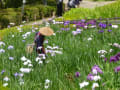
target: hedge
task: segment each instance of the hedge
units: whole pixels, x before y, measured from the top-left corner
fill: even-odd
[[[51,14],[57,10],[53,7],[51,6],[45,6],[41,5],[33,6],[26,5],[24,9],[24,14],[23,19],[26,21],[32,21],[36,19],[42,19],[43,15],[45,17],[49,17],[53,15]],[[4,28],[8,26],[10,22],[15,23],[15,25],[19,25],[20,24],[22,20],[21,15],[22,17],[21,13],[21,9],[23,8],[9,8],[5,9],[0,9],[0,29]]]
[[[31,5],[29,4],[34,5],[39,5],[39,4],[43,5],[43,0],[37,0],[33,1],[35,0],[31,1],[33,0],[28,0],[26,4]],[[56,0],[46,0],[47,2],[48,7],[49,6],[53,6],[56,7]]]
[[[16,9],[10,8],[6,9],[1,9],[0,12],[0,28],[4,28],[8,26],[10,22],[13,22],[17,24],[20,24],[20,19],[21,13],[20,12],[15,10]]]

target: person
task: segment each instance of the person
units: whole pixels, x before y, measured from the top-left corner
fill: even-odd
[[[41,54],[45,54],[45,51],[43,46],[44,38],[46,37],[39,32],[37,32],[36,35],[35,39],[36,51],[38,54],[43,53]]]
[[[49,36],[53,35],[54,31],[49,27],[42,27],[44,28],[40,28],[39,32],[36,33],[34,43],[35,43],[36,51],[38,54],[46,54],[45,51],[43,43],[45,39],[45,36]]]
[[[57,0],[57,15],[58,17],[62,16],[63,10],[63,0]]]
[[[46,5],[47,5],[47,0],[43,0],[43,4]]]
[[[68,6],[69,10],[72,8],[77,8],[75,7],[79,8],[80,2],[83,0],[69,0],[68,2]]]
[[[71,8],[75,8],[75,1],[73,0],[69,0],[68,3],[68,7],[70,11]]]
[[[75,0],[75,6],[76,4],[78,8],[80,4],[80,0]]]

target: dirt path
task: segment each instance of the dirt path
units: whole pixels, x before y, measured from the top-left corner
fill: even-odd
[[[33,21],[27,23],[24,25],[31,25],[35,24],[38,25],[42,24],[42,23],[50,20],[56,17],[49,17],[51,18],[46,18],[41,20]]]
[[[93,8],[106,5],[107,4],[109,4],[114,2],[116,1],[100,1],[102,2],[98,1],[100,2],[87,1],[85,1],[87,0],[83,1],[80,3],[80,7],[89,8]]]

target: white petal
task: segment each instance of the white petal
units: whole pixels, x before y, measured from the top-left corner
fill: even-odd
[[[3,86],[4,87],[8,86],[8,83],[4,83]]]
[[[50,80],[46,79],[45,82],[46,83],[50,83]]]
[[[27,65],[28,65],[28,62],[25,62],[22,64]]]
[[[41,64],[44,62],[42,61],[37,62],[40,64]]]
[[[21,58],[22,61],[26,61],[28,59],[24,56],[22,57]]]
[[[30,73],[31,69],[29,68],[21,68],[20,71],[24,73]]]
[[[93,83],[92,88],[95,89],[97,87],[99,87],[98,83]]]
[[[10,78],[6,77],[2,80],[7,81],[9,81],[9,79]]]

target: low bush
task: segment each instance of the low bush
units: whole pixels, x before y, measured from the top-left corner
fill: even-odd
[[[7,8],[9,9],[2,9],[0,12],[1,15],[0,20],[0,24],[1,28],[4,28],[8,26],[10,22],[11,23],[15,23],[16,25],[20,24],[21,20],[20,16],[21,18],[21,12],[17,11],[16,10],[12,8]]]
[[[41,5],[39,4],[43,5],[44,4],[43,0],[39,0],[33,1],[35,0],[31,1],[33,0],[28,0],[26,4],[31,5]],[[46,0],[47,2],[48,7],[49,6],[53,6],[56,7],[56,1],[54,0]]]
[[[55,8],[51,6],[37,5],[38,6],[34,6],[30,7],[32,6],[26,6],[25,9],[24,13],[25,12],[24,14],[26,18],[27,17],[29,20],[30,21],[35,20],[35,16],[37,20],[38,19],[42,19],[44,17],[48,17],[52,16],[52,13],[55,12]]]
[[[4,28],[7,27],[10,22],[8,18],[9,17],[3,16],[1,16],[0,19],[0,28]]]
[[[56,1],[54,0],[47,0],[47,4],[50,6],[56,6]]]
[[[35,16],[37,20],[38,18],[39,20],[39,9],[35,7],[32,7],[26,6],[24,10],[24,16],[25,18],[23,19],[31,21],[35,20]]]
[[[26,5],[24,9],[24,13],[23,20],[28,21],[32,21],[37,19],[41,19],[44,15],[44,17],[48,17],[52,16],[52,13],[56,11],[55,7],[49,6],[45,6],[41,5],[33,6]],[[22,11],[21,13],[21,8],[8,8],[6,9],[1,9],[0,12],[0,29],[3,28],[7,27],[8,26],[10,22],[15,23],[15,25],[19,25],[21,23],[22,19],[21,15]]]

